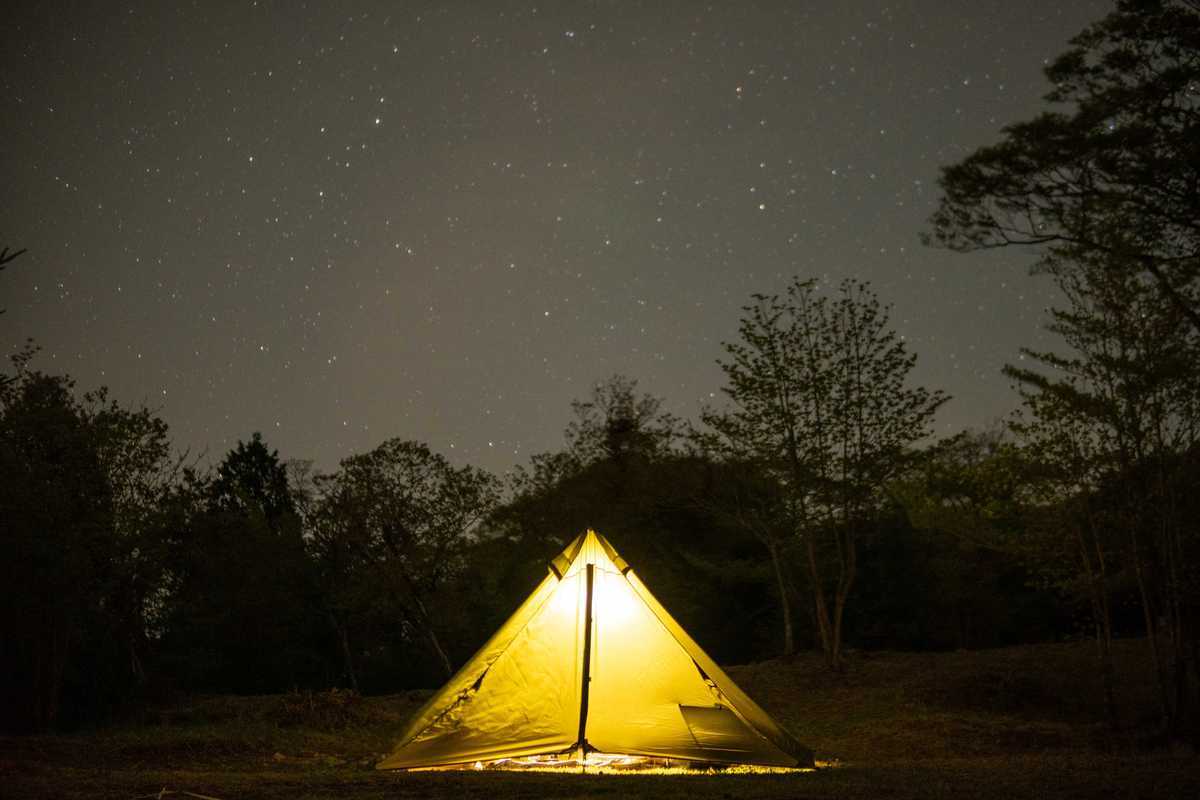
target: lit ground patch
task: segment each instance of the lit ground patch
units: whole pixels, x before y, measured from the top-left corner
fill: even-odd
[[[559,773],[579,772],[589,774],[638,774],[687,775],[710,774],[791,774],[816,771],[811,768],[794,768],[692,761],[680,759],[655,758],[620,754],[590,753],[586,757],[553,755],[507,758],[463,764],[405,770],[411,772],[493,771]],[[828,768],[836,765],[830,762],[818,762],[818,768]]]

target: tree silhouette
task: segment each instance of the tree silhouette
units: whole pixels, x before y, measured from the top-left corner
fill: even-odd
[[[576,418],[567,428],[566,435],[569,451],[583,464],[604,460],[624,462],[637,457],[652,459],[667,454],[679,439],[680,423],[674,416],[662,410],[663,400],[652,395],[637,393],[637,380],[621,375],[613,375],[594,386],[588,399],[572,401],[571,406]]]
[[[316,650],[316,582],[305,549],[301,520],[289,491],[286,467],[256,432],[249,442],[239,441],[217,467],[213,480],[194,486],[195,513],[171,536],[172,581],[163,647],[165,668],[178,682],[195,689],[260,693],[319,681]]]
[[[101,716],[128,697],[145,675],[146,631],[165,580],[159,533],[163,524],[159,506],[174,476],[164,423],[145,409],[129,410],[108,399],[103,389],[77,396],[70,377],[48,375],[29,368],[32,348],[13,356],[15,375],[0,383],[0,540],[0,580],[8,596],[0,612],[0,728],[43,731]]]
[[[457,468],[419,442],[391,439],[367,453],[344,458],[337,473],[327,479],[321,525],[312,546],[322,573],[341,590],[357,577],[374,575],[377,587],[395,599],[409,625],[427,642],[447,678],[454,672],[450,654],[439,633],[438,618],[430,604],[443,585],[460,569],[462,556],[478,523],[490,513],[499,500],[499,483],[491,474],[473,467]],[[338,636],[345,642],[345,616],[334,615]],[[354,668],[347,653],[347,672]]]
[[[1193,522],[1180,512],[1192,468],[1189,457],[1200,449],[1200,336],[1187,325],[1179,308],[1163,304],[1152,283],[1079,263],[1055,276],[1067,302],[1066,308],[1052,309],[1049,330],[1060,335],[1069,351],[1022,351],[1042,369],[1006,367],[1006,373],[1022,385],[1028,418],[1016,429],[1052,463],[1076,481],[1090,517],[1115,530],[1123,546],[1116,563],[1136,580],[1158,685],[1164,729],[1175,736],[1190,722],[1196,702],[1197,610],[1192,598],[1200,581],[1200,555]],[[1082,579],[1099,582],[1100,553],[1095,545],[1081,549]],[[1085,560],[1087,549],[1097,555]]]
[[[936,409],[948,398],[941,392],[906,385],[916,359],[889,325],[888,312],[866,283],[844,280],[833,298],[820,293],[816,281],[795,279],[783,295],[754,295],[754,304],[745,308],[737,342],[725,344],[729,359],[719,362],[728,380],[723,390],[731,402],[730,409],[705,414],[705,420],[730,458],[755,460],[782,484],[792,535],[802,544],[820,639],[830,668],[841,669],[843,613],[856,579],[860,537],[868,531],[880,505],[884,483],[896,474],[912,444],[925,437]]]
[[[1076,36],[1068,49],[1044,71],[1055,87],[1045,98],[1059,109],[1007,127],[1000,143],[979,149],[959,163],[944,168],[939,182],[945,192],[925,240],[962,251],[1017,245],[1040,245],[1042,268],[1089,262],[1112,272],[1142,274],[1200,331],[1200,17],[1196,4],[1165,0],[1120,0],[1117,9]]]

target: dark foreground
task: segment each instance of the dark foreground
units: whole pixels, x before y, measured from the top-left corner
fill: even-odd
[[[1144,734],[1153,715],[1138,642],[1121,647],[1122,717],[1131,733],[1113,740],[1107,733],[1090,701],[1097,696],[1086,645],[1052,645],[972,653],[930,654],[858,654],[845,675],[833,679],[809,656],[730,669],[733,677],[817,753],[822,769],[794,774],[671,774],[595,775],[491,772],[381,773],[372,768],[422,697],[419,693],[362,699],[333,695],[238,698],[212,697],[146,713],[141,719],[91,734],[0,739],[0,797],[7,798],[277,798],[548,798],[552,797],[739,798],[1079,797],[1140,798],[1200,797],[1200,757],[1181,749],[1158,748]]]

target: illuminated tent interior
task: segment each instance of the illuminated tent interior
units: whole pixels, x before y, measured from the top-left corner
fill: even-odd
[[[463,765],[498,767],[686,762],[794,767],[812,766],[812,755],[734,684],[654,598],[632,570],[603,537],[590,530],[578,537],[549,565],[549,575],[475,655],[416,713],[393,752],[377,765],[380,769],[445,767]]]

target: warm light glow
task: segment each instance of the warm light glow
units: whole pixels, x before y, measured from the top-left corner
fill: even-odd
[[[578,613],[583,593],[581,589],[581,582],[576,576],[571,576],[560,581],[554,591],[549,603],[551,613],[563,617],[571,617]]]
[[[467,768],[475,770],[505,771],[568,772],[588,774],[703,774],[716,775],[749,774],[778,774],[816,771],[812,768],[795,768],[732,764],[725,764],[596,752],[590,752],[583,761],[576,755],[554,754],[507,758],[475,762],[469,765],[417,768],[411,771],[453,771]],[[833,768],[841,765],[831,762],[817,762],[820,768]]]
[[[620,574],[606,571],[597,571],[593,593],[593,615],[600,625],[621,625],[627,623],[635,613],[635,604],[637,599],[634,595],[633,590],[624,576]]]
[[[625,624],[634,616],[638,599],[625,577],[619,573],[597,568],[594,573],[592,615],[597,624],[604,626]],[[582,570],[560,581],[549,602],[552,613],[568,617],[580,613],[586,601],[586,573]]]
[[[500,759],[488,763],[488,767],[498,769],[556,768],[572,767],[597,768],[601,767],[624,768],[631,768],[644,765],[649,766],[654,759],[628,755],[591,752],[582,760],[577,756],[571,757],[555,755]]]

